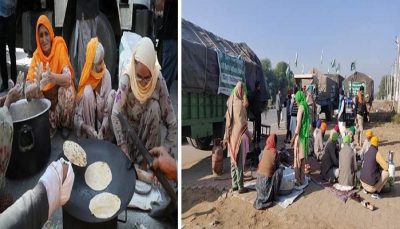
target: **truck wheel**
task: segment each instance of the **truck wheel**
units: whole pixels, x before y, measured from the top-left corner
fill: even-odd
[[[210,144],[212,140],[212,137],[205,137],[201,138],[192,139],[194,138],[188,138],[189,141],[191,145],[197,149],[204,150],[210,150],[211,146]]]
[[[117,46],[113,30],[111,25],[106,16],[101,12],[98,17],[97,32],[97,36],[102,44],[104,48],[105,55],[104,58],[107,68],[110,73],[113,85],[116,85],[116,82],[118,82],[118,77],[115,76],[118,58],[118,53]],[[76,23],[72,31],[71,38],[69,44],[70,49],[69,52],[71,63],[75,71],[75,80],[76,86],[78,86],[80,77],[80,73],[82,69],[78,69],[78,57],[74,57],[74,53],[73,49],[75,44],[75,39]]]

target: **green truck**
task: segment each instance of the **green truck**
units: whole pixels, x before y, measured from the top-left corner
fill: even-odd
[[[266,84],[260,61],[253,51],[244,43],[234,43],[217,36],[188,21],[182,19],[182,89],[181,116],[182,136],[187,138],[190,143],[195,147],[199,149],[208,149],[213,138],[222,138],[225,130],[225,123],[224,119],[226,108],[227,93],[217,93],[221,88],[220,75],[221,77],[221,69],[219,65],[219,57],[221,53],[243,60],[243,80],[246,84],[248,95],[254,90],[256,80],[260,82],[262,98],[267,101]]]

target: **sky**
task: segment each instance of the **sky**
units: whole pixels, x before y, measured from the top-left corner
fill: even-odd
[[[306,72],[313,67],[315,67],[326,74],[333,59],[340,64],[340,74],[345,77],[351,75],[350,67],[351,62],[355,61],[357,71],[365,73],[374,79],[376,93],[382,76],[390,73],[396,58],[396,36],[400,36],[400,1],[396,0],[379,1],[375,0],[337,0],[333,1],[313,0],[279,0],[274,1],[266,0],[239,1],[235,0],[182,0],[181,14],[183,18],[221,37],[234,42],[246,42],[260,59],[267,58],[271,60],[273,68],[280,61],[290,62],[291,70],[296,74],[301,74],[303,64]],[[294,65],[296,53],[298,53],[298,62],[297,69]],[[321,55],[323,49],[323,62],[321,65]],[[336,72],[331,68],[330,73]]]

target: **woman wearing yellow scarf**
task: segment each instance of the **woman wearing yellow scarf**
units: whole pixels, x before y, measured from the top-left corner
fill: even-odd
[[[77,107],[74,119],[74,122],[78,137],[84,137],[113,140],[112,139],[113,134],[110,127],[110,121],[109,121],[115,95],[115,90],[112,90],[111,77],[104,62],[104,48],[97,38],[92,38],[88,43],[86,53],[86,60],[82,72],[79,83],[77,95]]]
[[[139,40],[133,50],[133,55],[130,64],[126,66],[119,80],[119,87],[115,97],[111,118],[115,136],[118,145],[122,150],[132,161],[141,162],[142,158],[134,148],[128,145],[126,134],[122,132],[121,124],[117,116],[120,113],[124,114],[127,118],[130,125],[138,135],[148,150],[161,145],[161,122],[165,125],[167,132],[164,141],[164,146],[170,149],[176,145],[177,131],[177,122],[170,98],[166,83],[161,73],[153,43],[149,38],[145,37]]]
[[[67,46],[63,38],[55,35],[51,23],[45,15],[41,15],[38,19],[36,26],[36,41],[37,47],[33,55],[31,63],[28,71],[25,92],[27,100],[34,98],[40,98],[45,97],[51,101],[51,108],[49,112],[49,121],[51,126],[50,135],[53,136],[56,132],[57,128],[63,128],[62,134],[65,139],[68,135],[68,131],[72,126],[72,122],[75,105],[75,91],[73,83],[74,72],[69,59]]]

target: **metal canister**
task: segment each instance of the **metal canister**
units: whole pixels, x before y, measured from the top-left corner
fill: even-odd
[[[223,153],[222,140],[218,138],[214,140],[214,145],[212,149],[212,170],[213,174],[222,175],[223,171]]]
[[[389,151],[388,157],[388,161],[389,167],[388,165],[389,169],[388,167],[389,176],[390,178],[394,178],[395,176],[395,167],[393,159],[393,152],[391,151]],[[390,183],[394,182],[392,181],[392,179]]]
[[[389,151],[388,157],[388,161],[389,163],[393,163],[393,151]]]

